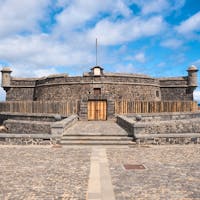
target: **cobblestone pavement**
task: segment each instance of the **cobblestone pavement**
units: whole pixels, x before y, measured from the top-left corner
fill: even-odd
[[[188,200],[192,199],[196,200],[200,199],[200,145],[190,145],[184,146],[178,145],[162,146],[136,147],[131,148],[125,147],[106,147],[107,157],[114,191],[116,200],[134,200],[147,199],[155,200],[159,199],[166,200]],[[90,162],[92,147],[70,147],[54,148],[51,146],[2,146],[0,148],[1,155],[0,162],[0,200],[24,200],[28,199],[45,200],[65,200],[85,200],[88,187],[90,168],[91,162]],[[122,164],[142,164],[147,168],[143,170],[125,170]],[[104,180],[100,177],[101,185]],[[100,165],[100,170],[103,170]]]
[[[169,200],[189,200],[191,199],[200,200],[200,146],[191,145],[185,146],[172,146],[152,146],[149,148],[140,148],[118,149],[108,149],[107,152],[110,163],[110,168],[116,199],[117,200],[147,199],[152,200],[160,199]],[[144,170],[127,170],[122,166],[125,164],[142,164],[147,168]]]
[[[88,181],[90,166],[90,156],[91,150],[87,148],[82,149],[64,148],[53,148],[50,146],[46,147],[36,146],[19,146],[15,147],[9,146],[0,146],[0,200],[5,200],[9,199],[16,200],[36,199],[37,200],[52,200],[54,199],[59,200],[63,199],[70,200],[80,200],[85,199],[88,185]]]

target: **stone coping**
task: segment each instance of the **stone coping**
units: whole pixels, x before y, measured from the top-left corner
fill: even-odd
[[[41,121],[27,120],[19,120],[10,119],[3,121],[6,123],[18,122],[24,124],[41,124],[48,125],[52,123],[53,122],[47,121]]]
[[[24,134],[8,133],[0,133],[0,138],[29,138],[42,139],[46,139],[57,138],[57,136],[49,134],[40,133],[36,134]]]
[[[41,117],[47,117],[54,118],[56,114],[44,113],[28,113],[14,112],[0,112],[0,115],[5,115],[20,116],[26,116]],[[2,103],[6,103],[8,102],[9,104],[9,101],[4,102]],[[65,116],[60,116],[63,117],[67,117]],[[34,101],[29,101],[32,102]],[[12,100],[11,102],[13,102]]]
[[[136,122],[135,120],[134,127],[140,128],[138,127],[143,127],[143,128],[147,127],[151,127],[153,125],[160,125],[160,126],[162,125],[169,124],[171,121],[176,122],[188,123],[188,120],[189,119],[172,119],[168,120],[159,120],[155,121],[157,120],[146,121],[142,121]],[[200,122],[200,118],[192,118],[190,119],[189,120],[191,122],[198,122],[196,123]]]
[[[111,82],[105,81],[99,82],[95,82],[92,81],[88,82],[68,82],[52,83],[48,83],[38,84],[34,87],[52,86],[65,85],[74,85],[78,84],[82,85],[87,84],[112,84],[117,85],[115,84],[120,85],[136,85],[149,86],[160,87],[160,85],[159,84],[149,83],[142,83],[126,82],[113,82],[115,81]],[[18,86],[10,86],[13,87],[17,87],[15,88],[23,87],[22,85]],[[183,87],[187,87],[185,86],[180,86]]]
[[[136,134],[134,135],[135,139],[144,138],[152,139],[155,138],[183,138],[187,137],[191,138],[195,137],[200,138],[200,133],[169,133],[167,134]]]
[[[78,116],[79,115],[75,114],[73,115],[72,115],[68,117],[67,118],[60,121],[56,122],[51,125],[51,134],[53,135],[57,135],[62,136],[64,133],[64,131],[77,121],[78,121]]]
[[[8,119],[19,120],[27,120],[31,121],[31,120],[35,121],[54,122],[57,120],[55,118],[56,114],[52,114],[38,113],[27,113],[11,112],[0,112],[0,123],[4,123],[2,122]],[[61,119],[63,119],[67,117],[68,116],[62,116],[61,114]]]
[[[162,77],[158,78],[158,80],[163,81],[177,81],[175,80],[186,81],[187,80],[187,76],[182,76],[184,77]]]
[[[200,111],[196,111],[194,112],[176,112],[168,113],[170,112],[156,113],[146,113],[134,114],[118,115],[119,117],[124,119],[132,123],[136,122],[136,116],[141,116],[142,118],[140,122],[157,121],[175,120],[181,120],[195,118],[199,118],[200,116]],[[137,123],[139,123],[138,121]]]

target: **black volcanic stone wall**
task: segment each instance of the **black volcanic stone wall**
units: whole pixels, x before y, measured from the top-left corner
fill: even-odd
[[[94,94],[94,88],[101,88],[101,94],[108,97],[113,99],[114,100],[122,99],[133,100],[143,101],[144,100],[149,101],[160,100],[160,96],[156,98],[156,91],[160,92],[160,88],[155,86],[135,85],[126,85],[120,84],[122,85],[114,84],[72,84],[74,85],[69,84],[71,85],[66,85],[46,86],[38,87],[36,88],[35,97],[36,100],[53,100],[57,101],[64,100],[75,100],[79,99],[79,100],[84,97],[88,97],[89,95]]]
[[[14,87],[12,88],[11,88],[7,91],[6,96],[6,100],[9,101],[28,101],[28,100],[32,101],[34,98],[34,88],[27,88],[19,87],[21,88]]]
[[[187,88],[187,77],[181,77],[170,79],[156,79],[148,77],[142,76],[118,76],[110,75],[108,76],[102,76],[98,77],[90,76],[80,76],[76,77],[60,76],[58,77],[54,76],[36,80],[34,79],[12,79],[11,85],[12,84],[11,88],[7,90],[7,96],[6,100],[11,101],[31,100],[44,101],[63,101],[80,100],[94,94],[94,88],[101,88],[101,94],[107,98],[105,99],[119,100],[124,99],[134,101],[157,101],[161,100],[166,101],[170,100],[174,101],[181,100],[193,100],[193,91],[189,91]]]
[[[179,100],[186,101],[193,101],[193,92],[191,92],[187,89],[189,88],[161,88],[161,100],[166,101],[181,101]]]

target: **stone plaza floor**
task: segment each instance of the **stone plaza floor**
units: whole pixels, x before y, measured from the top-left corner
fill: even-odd
[[[111,199],[122,200],[146,199],[153,200],[160,199],[181,200],[200,199],[200,145],[187,145],[183,146],[179,145],[161,146],[125,146],[120,147],[92,146],[77,147],[69,146],[12,146],[0,145],[0,200],[6,200],[10,199],[15,200],[36,199],[49,200],[53,199],[62,200],[79,200],[92,199],[113,200]],[[125,165],[143,165],[145,169],[125,169]]]

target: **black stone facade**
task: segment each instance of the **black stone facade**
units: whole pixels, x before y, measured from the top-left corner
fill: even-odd
[[[100,77],[88,76],[76,77],[60,76],[56,76],[48,77],[40,79],[29,79],[31,80],[12,78],[11,81],[11,86],[7,90],[6,100],[11,101],[33,100],[40,101],[59,101],[78,100],[82,100],[82,98],[87,98],[92,95],[94,95],[94,88],[100,88],[102,95],[107,98],[114,100],[118,100],[123,99],[135,101],[182,101],[186,100],[190,101],[193,100],[193,88],[190,88],[187,83],[188,82],[187,77],[181,77],[170,79],[158,79],[145,76],[118,74],[112,75],[106,74]]]

